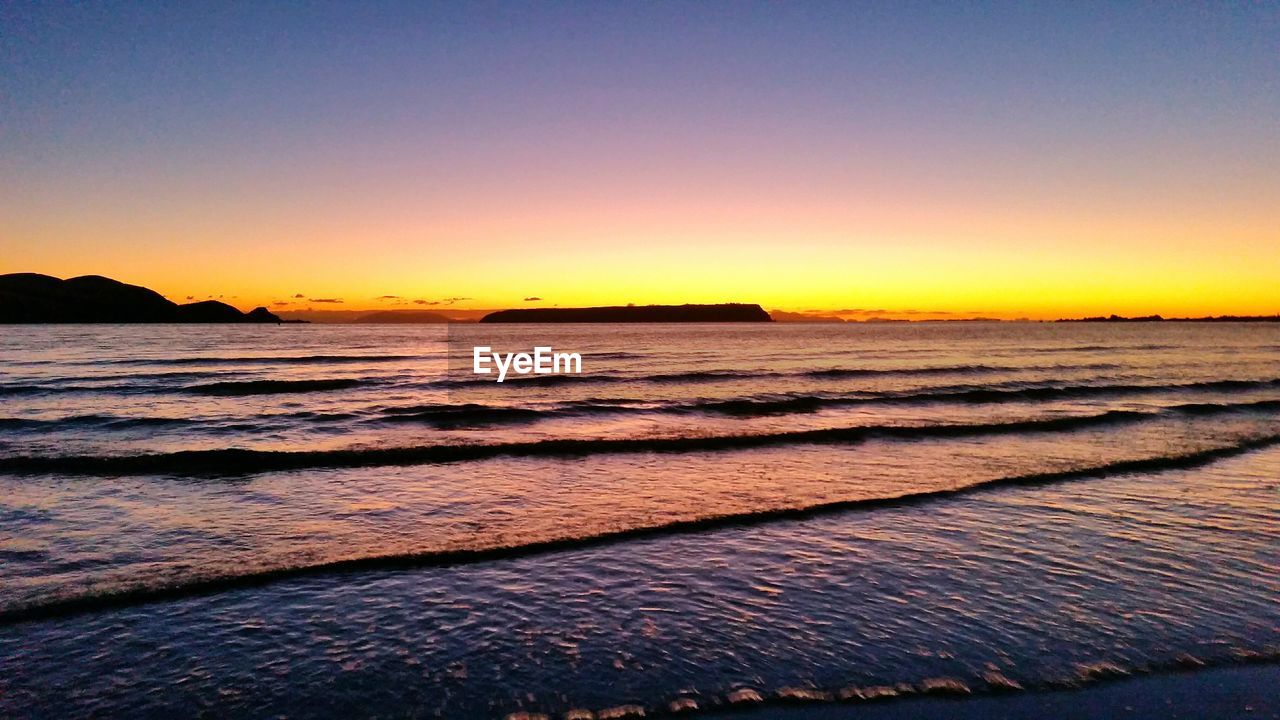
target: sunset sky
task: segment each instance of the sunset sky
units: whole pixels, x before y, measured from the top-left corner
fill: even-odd
[[[176,3],[4,3],[0,20],[0,272],[100,274],[156,289],[173,299],[218,297],[244,308],[494,307],[735,301],[847,315],[1052,317],[1102,313],[1183,315],[1280,312],[1280,7],[1273,3],[882,3]]]

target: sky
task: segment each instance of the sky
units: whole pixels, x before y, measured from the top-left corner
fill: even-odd
[[[886,2],[333,3],[3,3],[0,9],[0,273],[99,274],[154,288],[174,300],[220,298],[245,309],[480,308],[688,302],[757,302],[771,309],[863,316],[1046,318],[1104,313],[1185,315],[1280,313],[1280,5],[1273,3],[926,3]]]

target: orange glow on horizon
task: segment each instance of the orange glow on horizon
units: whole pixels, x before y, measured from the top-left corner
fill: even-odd
[[[1280,245],[1265,218],[1236,218],[1235,224],[1138,218],[1090,222],[1060,218],[1012,218],[990,209],[994,221],[983,221],[980,208],[948,221],[943,215],[903,218],[889,206],[827,216],[783,212],[741,220],[692,211],[683,217],[641,222],[639,209],[616,218],[569,216],[431,224],[410,216],[360,229],[299,218],[294,228],[254,229],[254,220],[188,232],[186,242],[171,253],[162,239],[171,233],[162,224],[143,234],[124,222],[82,229],[70,220],[57,233],[41,228],[6,228],[42,240],[20,260],[8,255],[0,270],[44,272],[59,275],[99,274],[153,288],[177,302],[215,298],[243,308],[266,306],[274,311],[414,309],[440,311],[515,307],[737,302],[756,302],[770,310],[909,319],[975,317],[1048,319],[1101,314],[1187,316],[1231,314],[1260,315],[1280,313]],[[100,242],[66,242],[67,238],[103,238]]]
[[[490,167],[472,168],[441,192],[433,167],[382,161],[361,171],[362,183],[348,186],[338,168],[305,166],[225,179],[230,194],[211,198],[200,183],[165,183],[163,176],[132,178],[126,196],[72,175],[11,187],[15,211],[0,216],[0,234],[22,250],[0,254],[0,272],[34,271],[65,277],[95,273],[152,288],[178,302],[218,297],[241,308],[302,309],[317,298],[343,302],[310,304],[311,309],[486,309],[533,306],[523,298],[539,297],[543,306],[742,302],[788,311],[883,310],[886,317],[963,316],[1045,319],[1104,314],[1185,316],[1280,313],[1280,203],[1267,203],[1267,180],[1246,176],[1222,179],[1209,193],[1208,180],[1158,167],[1126,171],[1134,182],[1121,184],[1064,172],[1030,183],[989,165],[922,178],[879,162],[858,170],[778,164],[769,156],[726,167],[678,160],[676,147],[645,159],[635,147],[621,159],[530,157],[525,178]],[[42,185],[78,199],[74,212],[61,212]],[[289,181],[299,174],[321,178],[303,190]]]

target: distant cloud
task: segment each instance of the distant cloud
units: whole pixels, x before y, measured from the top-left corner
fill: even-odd
[[[291,304],[290,302],[286,301],[277,301],[272,304],[275,306],[286,306]]]
[[[524,300],[526,302],[533,302],[542,301],[542,297],[532,296],[530,297],[525,297]]]
[[[823,313],[820,311],[806,310],[797,312],[791,312],[779,310],[770,310],[769,313],[773,320],[777,322],[820,322],[841,323],[846,321],[843,318],[829,313]]]
[[[194,296],[190,295],[189,295],[185,297],[189,301],[194,300]]]
[[[838,315],[890,316],[898,315],[917,316],[927,315],[940,316],[946,316],[958,314],[952,311],[933,310],[909,308],[897,310],[881,308],[873,309],[853,308],[837,309],[827,312]],[[883,319],[878,316],[873,319]]]
[[[414,304],[431,306],[438,305],[452,305],[461,301],[474,299],[469,297],[450,297],[437,300],[431,300],[421,299],[413,300]]]
[[[396,300],[401,299],[401,296],[395,295],[384,295],[379,297],[375,299],[382,300]]]
[[[345,302],[341,299],[332,298],[309,298],[309,302],[324,303],[329,303],[340,304]]]

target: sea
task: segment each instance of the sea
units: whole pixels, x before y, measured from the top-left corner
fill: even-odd
[[[0,716],[8,718],[171,717],[454,718],[650,716],[783,701],[854,702],[886,696],[1036,691],[1151,673],[1277,661],[1280,640],[1280,323],[918,323],[638,325],[65,325],[0,327]],[[496,377],[470,372],[474,346],[580,353],[582,373]]]

